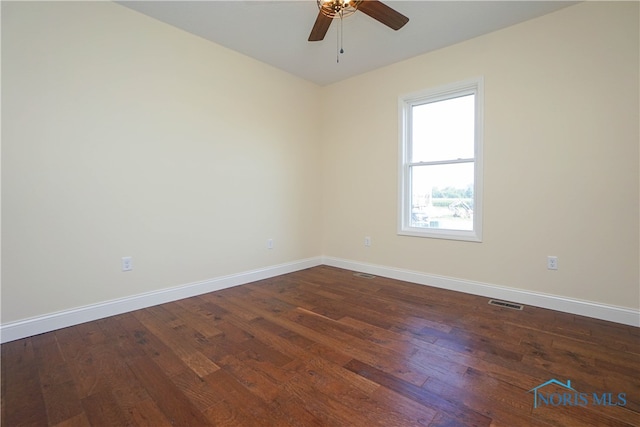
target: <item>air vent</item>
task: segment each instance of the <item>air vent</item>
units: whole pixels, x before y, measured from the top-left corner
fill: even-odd
[[[370,274],[359,272],[353,274],[354,276],[367,279],[372,279],[376,277],[376,276]]]
[[[488,304],[492,305],[517,310],[523,310],[523,306],[519,304],[515,303],[491,299]]]

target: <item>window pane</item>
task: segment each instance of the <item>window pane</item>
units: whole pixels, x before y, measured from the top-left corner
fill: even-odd
[[[411,167],[411,212],[410,227],[432,228],[454,230],[473,230],[474,186],[474,162],[441,165],[417,166]]]
[[[410,162],[420,162],[463,159],[470,159],[474,157],[474,125],[475,95],[468,95],[455,98],[412,106],[412,151]]]

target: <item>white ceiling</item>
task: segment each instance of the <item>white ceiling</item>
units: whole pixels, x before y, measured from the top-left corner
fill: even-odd
[[[546,14],[575,3],[563,1],[408,1],[384,0],[386,4],[408,17],[410,21],[400,31],[394,31],[361,12],[357,12],[343,21],[344,54],[340,55],[340,62],[336,63],[338,22],[333,22],[324,40],[317,42],[306,41],[319,11],[315,0],[282,1],[259,0],[213,1],[147,1],[118,1],[123,5],[164,22],[229,48],[320,85],[325,85],[393,63],[447,46]]]

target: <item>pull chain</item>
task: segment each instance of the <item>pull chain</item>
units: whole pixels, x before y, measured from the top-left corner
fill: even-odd
[[[340,54],[342,54],[344,53],[343,44],[343,33],[344,35],[343,26],[343,13],[341,13],[340,24]]]
[[[343,12],[342,9],[339,13],[340,19],[340,24],[337,28],[337,44],[336,51],[337,49],[336,58],[338,64],[339,62],[339,55],[344,53],[343,44]]]
[[[341,26],[337,26],[337,30],[336,45],[336,62],[339,63],[339,50],[340,36],[340,32]],[[340,20],[342,23],[342,18]]]

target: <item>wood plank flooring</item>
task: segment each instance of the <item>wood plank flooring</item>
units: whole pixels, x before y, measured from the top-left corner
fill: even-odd
[[[358,278],[348,271],[323,266],[67,328],[2,345],[1,426],[449,426],[640,426],[640,329],[529,306],[520,311],[490,306],[487,299],[383,278]],[[570,384],[580,395],[553,384],[546,386],[547,403],[534,407],[534,388],[552,379]]]

